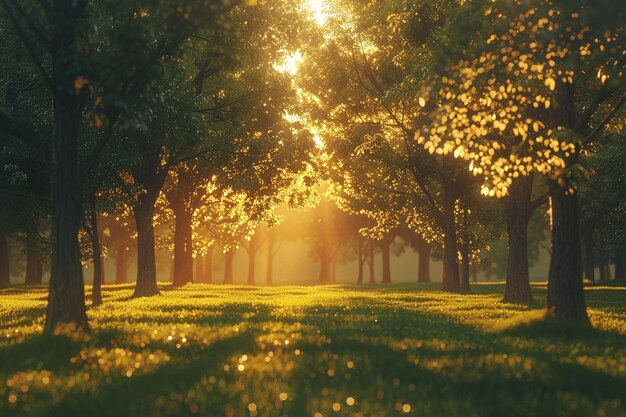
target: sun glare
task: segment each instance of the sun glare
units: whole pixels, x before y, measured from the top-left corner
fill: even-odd
[[[303,60],[303,54],[298,50],[290,54],[286,53],[282,62],[274,65],[274,69],[280,73],[288,74],[292,76],[296,75],[299,67]]]
[[[320,26],[324,26],[329,16],[329,7],[325,0],[308,0],[306,5],[313,20]]]

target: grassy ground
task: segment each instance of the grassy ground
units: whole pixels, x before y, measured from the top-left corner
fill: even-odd
[[[441,294],[434,285],[377,287],[297,287],[189,286],[179,289],[164,287],[160,297],[130,301],[131,286],[106,287],[104,305],[88,312],[94,330],[90,336],[64,329],[56,336],[41,335],[46,294],[44,289],[0,291],[0,416],[40,415],[51,416],[288,416],[292,417],[475,416],[626,416],[626,288],[590,287],[586,293],[594,330],[584,330],[573,326],[557,327],[540,319],[540,301],[530,307],[500,304],[502,285],[475,285],[473,296]],[[542,300],[546,291],[535,288],[536,299]]]

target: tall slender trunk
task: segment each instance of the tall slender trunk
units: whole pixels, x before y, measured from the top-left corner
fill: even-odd
[[[621,282],[626,281],[625,258],[625,250],[621,248],[615,251],[615,280]]]
[[[552,253],[548,285],[547,302],[548,309],[556,318],[576,320],[588,322],[588,318],[581,276],[581,255],[579,225],[579,217],[578,196],[576,191],[569,192],[563,187],[554,182],[550,183],[550,191],[552,214]]]
[[[364,263],[364,253],[362,239],[358,238],[359,239],[358,243],[357,256],[358,263],[357,278],[357,284],[361,285],[362,283],[363,285]]]
[[[115,284],[124,284],[128,282],[127,274],[128,272],[128,256],[127,249],[125,244],[118,244],[116,251],[115,276]]]
[[[528,245],[528,223],[532,212],[531,207],[531,196],[533,184],[533,176],[523,176],[515,179],[509,188],[509,195],[504,198],[505,217],[507,225],[508,247],[506,278],[503,301],[510,303],[526,303],[532,300],[529,278]]]
[[[587,222],[582,225],[583,240],[584,256],[584,277],[590,280],[595,281],[595,269],[594,250],[593,227],[591,222]]]
[[[460,292],[460,286],[458,260],[457,235],[455,217],[455,199],[450,193],[444,190],[443,201],[443,232],[444,236],[443,259],[443,273],[441,290],[449,292]]]
[[[380,242],[380,246],[382,255],[382,283],[385,284],[391,283],[391,276],[390,253],[390,247],[392,239],[386,235]]]
[[[10,286],[10,261],[8,241],[7,237],[5,233],[0,231],[0,289],[7,288]]]
[[[224,284],[233,284],[233,260],[235,255],[235,251],[236,250],[232,249],[224,253],[225,260],[224,269]]]
[[[461,245],[461,259],[462,257],[461,268],[462,272],[461,275],[461,291],[464,293],[471,293],[470,282],[470,255],[468,242],[464,241]]]
[[[205,282],[204,269],[205,263],[204,259],[204,255],[199,255],[194,259],[195,271],[195,282],[199,283],[204,282]]]
[[[266,285],[273,285],[273,262],[275,253],[274,249],[275,245],[275,237],[271,230],[267,232],[271,234],[268,237],[267,245],[266,260],[267,258],[266,265]]]
[[[89,219],[90,237],[93,255],[93,267],[92,300],[92,306],[98,306],[102,304],[102,292],[103,270],[103,263],[101,245],[99,237],[99,232],[97,220],[96,200],[95,193],[92,193],[89,200]]]
[[[83,182],[79,172],[78,140],[81,112],[77,102],[78,98],[68,81],[70,61],[65,58],[73,47],[73,39],[70,34],[66,44],[58,49],[52,58],[52,78],[61,89],[68,88],[70,92],[64,92],[54,100],[53,150],[50,180],[52,207],[52,257],[47,310],[44,330],[48,332],[54,331],[58,324],[73,323],[88,332],[89,328],[86,311],[84,285],[78,234],[83,212],[82,206]]]
[[[213,248],[212,246],[207,249],[207,253],[204,257],[205,262],[204,271],[204,282],[208,283],[212,283],[213,279]]]
[[[193,281],[193,264],[192,231],[192,222],[191,191],[189,178],[183,170],[178,172],[178,180],[174,200],[170,202],[175,215],[174,246],[174,269],[173,284],[177,287]]]
[[[137,232],[137,277],[135,289],[133,297],[138,297],[151,296],[159,294],[156,273],[155,242],[153,218],[154,210],[154,200],[144,194],[139,197],[134,209]]]
[[[431,281],[430,274],[430,259],[431,245],[425,244],[418,248],[418,272],[417,283],[428,283]]]
[[[373,246],[368,254],[369,258],[369,283],[374,285],[375,281],[375,254]]]
[[[27,236],[26,247],[26,264],[25,285],[41,285],[43,278],[43,266],[36,247],[35,238],[31,236]]]

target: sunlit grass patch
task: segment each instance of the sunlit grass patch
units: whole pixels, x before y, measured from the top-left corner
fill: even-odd
[[[501,284],[475,286],[472,295],[443,294],[433,285],[286,287],[258,287],[193,285],[177,288],[165,285],[159,297],[131,299],[131,286],[105,286],[103,305],[88,311],[93,330],[89,336],[67,327],[55,335],[42,335],[45,303],[44,289],[0,291],[0,415],[187,416],[379,416],[619,416],[626,415],[623,383],[626,378],[625,301],[622,288],[589,288],[587,293],[593,330],[565,333],[544,323],[540,300],[528,305],[502,304]],[[545,296],[541,287],[533,289],[538,300]]]

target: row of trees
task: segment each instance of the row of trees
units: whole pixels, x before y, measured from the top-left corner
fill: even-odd
[[[155,246],[170,246],[174,254],[173,280],[178,286],[193,280],[193,259],[206,259],[215,244],[226,249],[226,266],[232,264],[232,249],[240,245],[252,255],[260,249],[264,227],[269,237],[281,218],[278,207],[308,207],[315,231],[308,242],[320,263],[320,282],[330,282],[340,248],[353,244],[361,273],[365,264],[373,265],[373,246],[382,250],[382,282],[391,282],[389,247],[399,233],[425,257],[434,249],[443,259],[442,290],[469,293],[472,265],[495,261],[491,248],[506,231],[507,247],[505,302],[530,301],[528,237],[540,207],[550,211],[551,255],[547,305],[555,317],[588,321],[582,286],[582,258],[590,279],[596,265],[613,260],[621,277],[624,267],[624,173],[616,155],[623,155],[623,104],[626,100],[624,30],[625,9],[612,0],[575,1],[397,0],[311,2],[268,0],[264,2],[140,0],[131,5],[114,1],[60,0],[28,1],[0,0],[0,76],[6,92],[0,101],[0,139],[2,143],[2,203],[0,246],[0,285],[8,285],[6,236],[17,232],[29,242],[50,243],[51,272],[46,329],[71,321],[88,330],[81,262],[94,263],[94,305],[101,302],[102,258],[109,255],[122,265],[128,262],[130,246],[136,247],[137,273],[134,297],[157,295]],[[538,240],[546,229],[533,226],[532,233]],[[133,223],[133,245],[129,245],[127,226]],[[232,281],[232,269],[225,268],[225,282]]]

